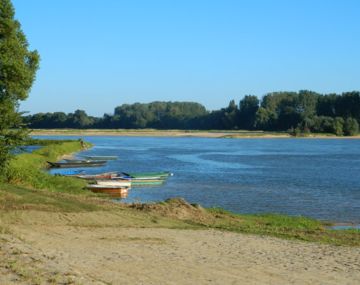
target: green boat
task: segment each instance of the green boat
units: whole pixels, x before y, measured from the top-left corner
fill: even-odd
[[[160,178],[161,179],[165,179],[170,176],[173,176],[173,173],[165,171],[161,171],[163,172],[150,172],[132,173],[127,173],[123,172],[122,174],[131,178],[140,178],[138,179],[145,178],[152,178],[156,179]]]
[[[116,156],[81,156],[88,160],[116,160],[119,158]]]
[[[162,185],[165,181],[166,180],[156,179],[142,180],[132,179],[131,181],[131,185],[132,187],[149,186],[155,186]]]

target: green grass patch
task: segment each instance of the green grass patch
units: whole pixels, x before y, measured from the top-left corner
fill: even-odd
[[[327,227],[331,224],[302,216],[296,217],[277,214],[269,214],[253,215],[235,214],[220,208],[213,208],[205,209],[198,205],[192,205],[181,199],[176,198],[153,204],[143,204],[133,205],[132,208],[149,213],[175,219],[179,219],[192,226],[196,226],[199,228],[210,228],[241,233],[271,236],[287,239],[300,240],[310,242],[317,242],[335,245],[360,246],[360,230],[332,230]]]
[[[47,161],[57,161],[62,155],[73,153],[81,150],[81,145],[79,141],[46,141],[42,142],[45,146],[30,153],[24,153],[16,156],[10,163],[6,170],[4,180],[9,183],[29,187],[36,189],[45,189],[51,191],[74,193],[84,193],[83,189],[87,183],[78,179],[66,177],[49,175],[45,170],[48,166]]]
[[[0,184],[0,210],[10,211],[11,210],[35,210],[63,212],[74,212],[93,211],[102,209],[97,201],[89,197],[81,195],[60,193],[58,192],[52,192],[45,190],[30,189],[14,185],[6,184]],[[87,192],[84,189],[83,192]]]
[[[247,215],[240,215],[217,209],[207,209],[207,211],[215,217],[215,221],[208,225],[207,226],[219,229],[250,234],[267,235],[288,239],[293,239],[314,242],[318,242],[336,245],[360,246],[360,230],[332,230],[328,228],[329,224],[313,219],[301,216],[297,217],[275,214]]]

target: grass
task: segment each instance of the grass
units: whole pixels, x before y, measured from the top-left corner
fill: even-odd
[[[210,226],[219,229],[250,234],[265,235],[288,239],[292,239],[313,242],[317,242],[336,245],[360,246],[360,230],[332,230],[328,228],[330,224],[306,217],[293,217],[284,215],[274,214],[248,215],[239,215],[221,211],[217,209],[208,209],[209,212],[216,216],[216,221]]]
[[[49,191],[65,192],[70,193],[84,193],[83,189],[85,185],[85,182],[74,178],[70,178],[66,177],[49,175],[45,170],[47,167],[47,161],[56,161],[63,155],[76,152],[81,150],[81,146],[79,141],[67,141],[63,142],[55,141],[42,141],[41,144],[45,146],[30,153],[24,153],[16,156],[10,163],[5,174],[5,180],[9,183],[28,187],[36,189],[45,189]]]
[[[44,211],[73,212],[93,211],[101,209],[90,195],[83,195],[67,194],[59,192],[53,192],[45,190],[31,189],[15,185],[1,183],[0,186],[0,210],[6,211],[17,210],[28,210],[32,209]],[[83,194],[88,193],[84,190],[82,190]]]

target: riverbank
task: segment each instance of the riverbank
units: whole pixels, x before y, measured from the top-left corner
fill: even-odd
[[[38,136],[44,135],[49,136],[138,136],[161,137],[195,137],[218,138],[294,138],[294,137],[285,132],[274,132],[252,131],[229,131],[213,130],[209,131],[193,130],[163,130],[145,129],[141,130],[129,129],[131,130],[123,129],[114,129],[110,130],[96,129],[81,130],[77,129],[36,129],[31,131],[31,135]],[[360,139],[360,135],[348,137],[341,137],[330,134],[310,134],[301,138],[323,138],[340,139],[344,138],[349,139]]]
[[[309,218],[277,215],[236,215],[220,209],[205,209],[198,205],[192,205],[181,199],[175,199],[155,204],[115,204],[107,199],[83,190],[79,180],[65,177],[54,177],[49,175],[30,180],[14,181],[17,185],[0,184],[0,284],[132,284],[136,283],[157,284],[220,284],[242,283],[271,284],[355,284],[360,277],[360,230],[335,231],[327,229],[326,224]],[[51,145],[29,154],[22,154],[15,165],[24,165],[18,171],[28,171],[31,167],[40,171],[47,159],[57,157],[81,149],[79,142],[68,142],[63,144]],[[41,190],[32,182],[44,179],[48,182],[41,184]]]
[[[205,209],[176,200],[156,205],[139,204],[135,206],[117,205],[100,198],[32,190],[0,186],[1,207],[0,212],[0,284],[195,284],[356,284],[360,277],[360,247],[338,246],[300,241],[302,224],[282,230],[294,235],[292,239],[282,239],[266,235],[243,234],[252,228],[246,217],[228,216],[220,212],[212,214]],[[258,217],[259,228],[282,228],[280,220],[261,223],[262,218]],[[237,224],[245,223],[244,233],[233,231]],[[354,234],[353,241],[358,242],[360,237]],[[212,219],[213,228],[205,226]],[[7,202],[3,203],[4,195]]]

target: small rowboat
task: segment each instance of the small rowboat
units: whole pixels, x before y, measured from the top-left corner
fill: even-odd
[[[80,163],[85,162],[83,163],[94,162],[90,160],[78,159],[63,159],[65,162],[70,163]]]
[[[105,161],[91,161],[73,162],[52,162],[48,161],[48,165],[49,163],[51,167],[56,168],[68,168],[87,167],[93,167],[102,166],[107,162]]]
[[[107,194],[114,198],[126,198],[128,194],[128,188],[124,187],[115,186],[95,185],[88,185],[87,188],[93,192],[96,193],[100,193]]]
[[[140,180],[136,179],[132,179],[131,181],[131,185],[134,187],[139,186],[149,186],[162,185],[165,181],[166,180],[160,179],[153,179],[143,180],[145,179]]]
[[[109,179],[111,180],[96,180],[97,185],[111,186],[126,187],[131,187],[131,181],[125,180],[115,180]]]
[[[170,176],[173,176],[173,173],[166,171],[163,171],[159,172],[151,172],[133,173],[127,173],[123,172],[122,174],[126,176],[128,176],[132,178],[150,178],[159,177],[164,179]]]
[[[88,180],[107,179],[112,179],[118,176],[116,172],[104,172],[106,173],[92,174],[84,174],[76,175],[75,177]]]
[[[119,158],[116,156],[83,156],[85,159],[90,160],[116,160]]]

